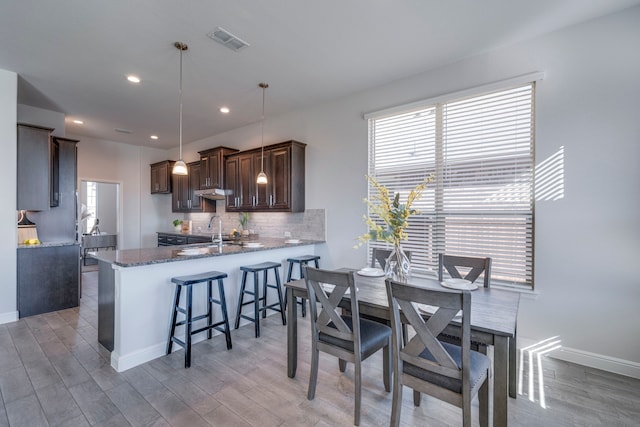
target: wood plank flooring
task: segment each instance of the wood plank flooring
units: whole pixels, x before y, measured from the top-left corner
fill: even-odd
[[[261,339],[254,339],[252,327],[248,326],[232,332],[233,350],[228,352],[222,335],[193,346],[192,368],[184,370],[182,350],[121,373],[116,372],[109,366],[109,353],[97,343],[97,272],[84,272],[83,277],[83,297],[79,308],[31,317],[0,326],[0,426],[319,426],[350,426],[353,420],[353,367],[349,366],[345,374],[340,373],[335,359],[322,354],[316,397],[312,402],[306,399],[310,357],[309,322],[301,318],[298,374],[294,380],[286,376],[286,329],[275,316],[264,320]],[[540,378],[533,378],[529,388],[529,367],[525,357],[522,395],[509,400],[509,426],[640,426],[640,381],[544,357],[542,361],[542,396]],[[379,354],[365,361],[363,368],[362,426],[385,426],[389,424],[391,394],[384,391],[382,380],[382,360]],[[421,407],[414,409],[411,391],[405,388],[402,413],[402,425],[459,426],[461,415],[458,408],[424,396]],[[474,418],[477,424],[477,402],[474,402]],[[532,372],[538,373],[537,363]]]

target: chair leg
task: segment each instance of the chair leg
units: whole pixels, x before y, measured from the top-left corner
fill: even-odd
[[[301,306],[301,313],[302,317],[306,317],[306,301],[304,298],[300,298]],[[303,266],[308,264],[302,262],[299,264],[299,268],[300,278],[304,278],[303,270]]]
[[[191,347],[192,325],[192,286],[188,284],[187,289],[186,316],[185,333],[185,368],[189,368],[191,363]]]
[[[489,413],[489,372],[487,372],[487,377],[484,382],[480,388],[478,393],[479,405],[479,417],[480,427],[488,427]]]
[[[317,381],[318,372],[319,356],[319,351],[314,343],[312,346],[312,359],[311,364],[309,384],[308,391],[308,400],[313,400],[315,396],[316,385]]]
[[[263,300],[262,309],[263,307],[262,314],[262,319],[266,318],[266,313],[268,289],[267,283],[268,277],[268,270],[264,270],[263,273],[263,293],[262,302]]]
[[[344,373],[346,370],[347,362],[345,360],[339,359],[339,368],[340,372]]]
[[[175,331],[175,326],[177,318],[177,307],[178,307],[181,290],[181,286],[176,285],[174,296],[173,311],[171,317],[171,323],[169,335],[167,344],[166,353],[167,355],[171,353],[172,349],[173,342],[173,338]]]
[[[385,389],[387,392],[391,392],[391,369],[392,371],[391,363],[392,359],[391,354],[391,346],[392,345],[388,344],[382,349],[383,353],[383,380]]]
[[[392,403],[392,408],[390,426],[393,427],[398,427],[400,423],[402,402],[402,398],[403,386],[400,379],[400,375],[394,370],[394,381]]]
[[[236,315],[234,329],[238,329],[239,327],[240,319],[242,312],[242,306],[244,298],[245,288],[246,284],[247,272],[243,270],[241,282],[241,287],[238,300],[238,303]]]
[[[253,272],[254,280],[254,316],[255,336],[256,338],[260,337],[260,329],[259,312],[260,314],[259,305],[260,300],[259,295],[259,289],[258,272]]]
[[[356,357],[355,364],[355,397],[354,420],[354,425],[359,426],[360,422],[361,400],[361,361]]]
[[[285,307],[282,296],[282,288],[280,280],[279,272],[277,267],[274,268],[274,272],[276,283],[276,287],[281,316],[283,325],[286,325],[286,318]]]
[[[223,279],[218,279],[219,299],[221,307],[223,318],[225,330],[226,345],[228,350],[232,350],[232,344],[231,339],[230,328],[227,309],[223,283]]]
[[[212,325],[213,324],[212,317],[213,319],[212,312],[212,289],[213,281],[209,280],[207,284],[207,317],[208,325]],[[208,329],[207,332],[207,339],[211,339],[212,337],[212,329]]]
[[[421,400],[421,395],[419,391],[413,390],[413,394],[414,406],[419,408]]]

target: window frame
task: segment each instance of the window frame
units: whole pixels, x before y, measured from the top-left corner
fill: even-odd
[[[530,111],[530,135],[528,163],[525,167],[527,174],[528,202],[530,209],[523,216],[524,243],[520,246],[525,257],[522,262],[525,281],[512,280],[503,281],[492,279],[492,285],[511,288],[523,291],[533,291],[535,287],[535,180],[535,104],[536,82],[544,77],[543,73],[532,73],[511,79],[493,83],[474,88],[366,114],[363,117],[368,120],[368,172],[374,178],[379,179],[375,165],[376,151],[373,121],[387,119],[429,108],[435,109],[436,135],[434,145],[441,145],[435,148],[434,170],[436,177],[436,182],[430,185],[434,194],[439,192],[440,202],[434,201],[434,205],[442,203],[444,155],[441,151],[448,144],[442,134],[444,125],[442,114],[447,105],[508,90],[522,86],[531,85]],[[416,231],[425,233],[426,241],[411,241],[411,224],[408,229],[410,237],[405,247],[422,258],[422,265],[426,265],[426,275],[437,275],[437,265],[433,265],[433,260],[440,251],[436,250],[438,236],[443,239],[441,244],[444,249],[446,231],[433,232],[433,228],[443,226],[442,222],[448,217],[442,206],[433,210],[433,223],[429,226],[428,214],[410,218],[410,223],[419,220],[425,223]],[[479,211],[477,216],[484,216],[484,220],[501,218],[500,209],[493,212]],[[373,247],[388,247],[386,243],[370,241],[366,247],[370,258]],[[374,196],[370,182],[368,186],[369,201]],[[392,184],[387,187],[393,192],[398,191]],[[425,245],[430,246],[425,250],[421,250]],[[407,184],[400,179],[402,186]],[[398,163],[398,168],[402,169],[402,165]],[[430,196],[425,193],[423,199]],[[452,214],[448,215],[452,218],[457,218]],[[519,155],[512,155],[515,160]],[[428,175],[426,169],[424,175]]]

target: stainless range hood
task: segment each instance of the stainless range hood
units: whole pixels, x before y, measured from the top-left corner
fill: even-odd
[[[215,188],[210,189],[195,190],[193,195],[212,200],[224,200],[226,196],[232,195],[233,191],[231,190]]]

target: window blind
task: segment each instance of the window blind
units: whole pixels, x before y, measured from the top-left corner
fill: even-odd
[[[408,230],[409,239],[402,245],[412,252],[412,275],[436,275],[439,253],[492,258],[492,283],[533,288],[534,168],[534,82],[526,84],[473,96],[441,102],[381,117],[369,117],[369,174],[393,193],[400,192],[404,201],[409,191],[432,173],[435,179],[415,206],[421,213],[410,217]],[[369,249],[386,246],[380,242],[370,242]],[[369,186],[369,198],[374,197],[375,187]]]

